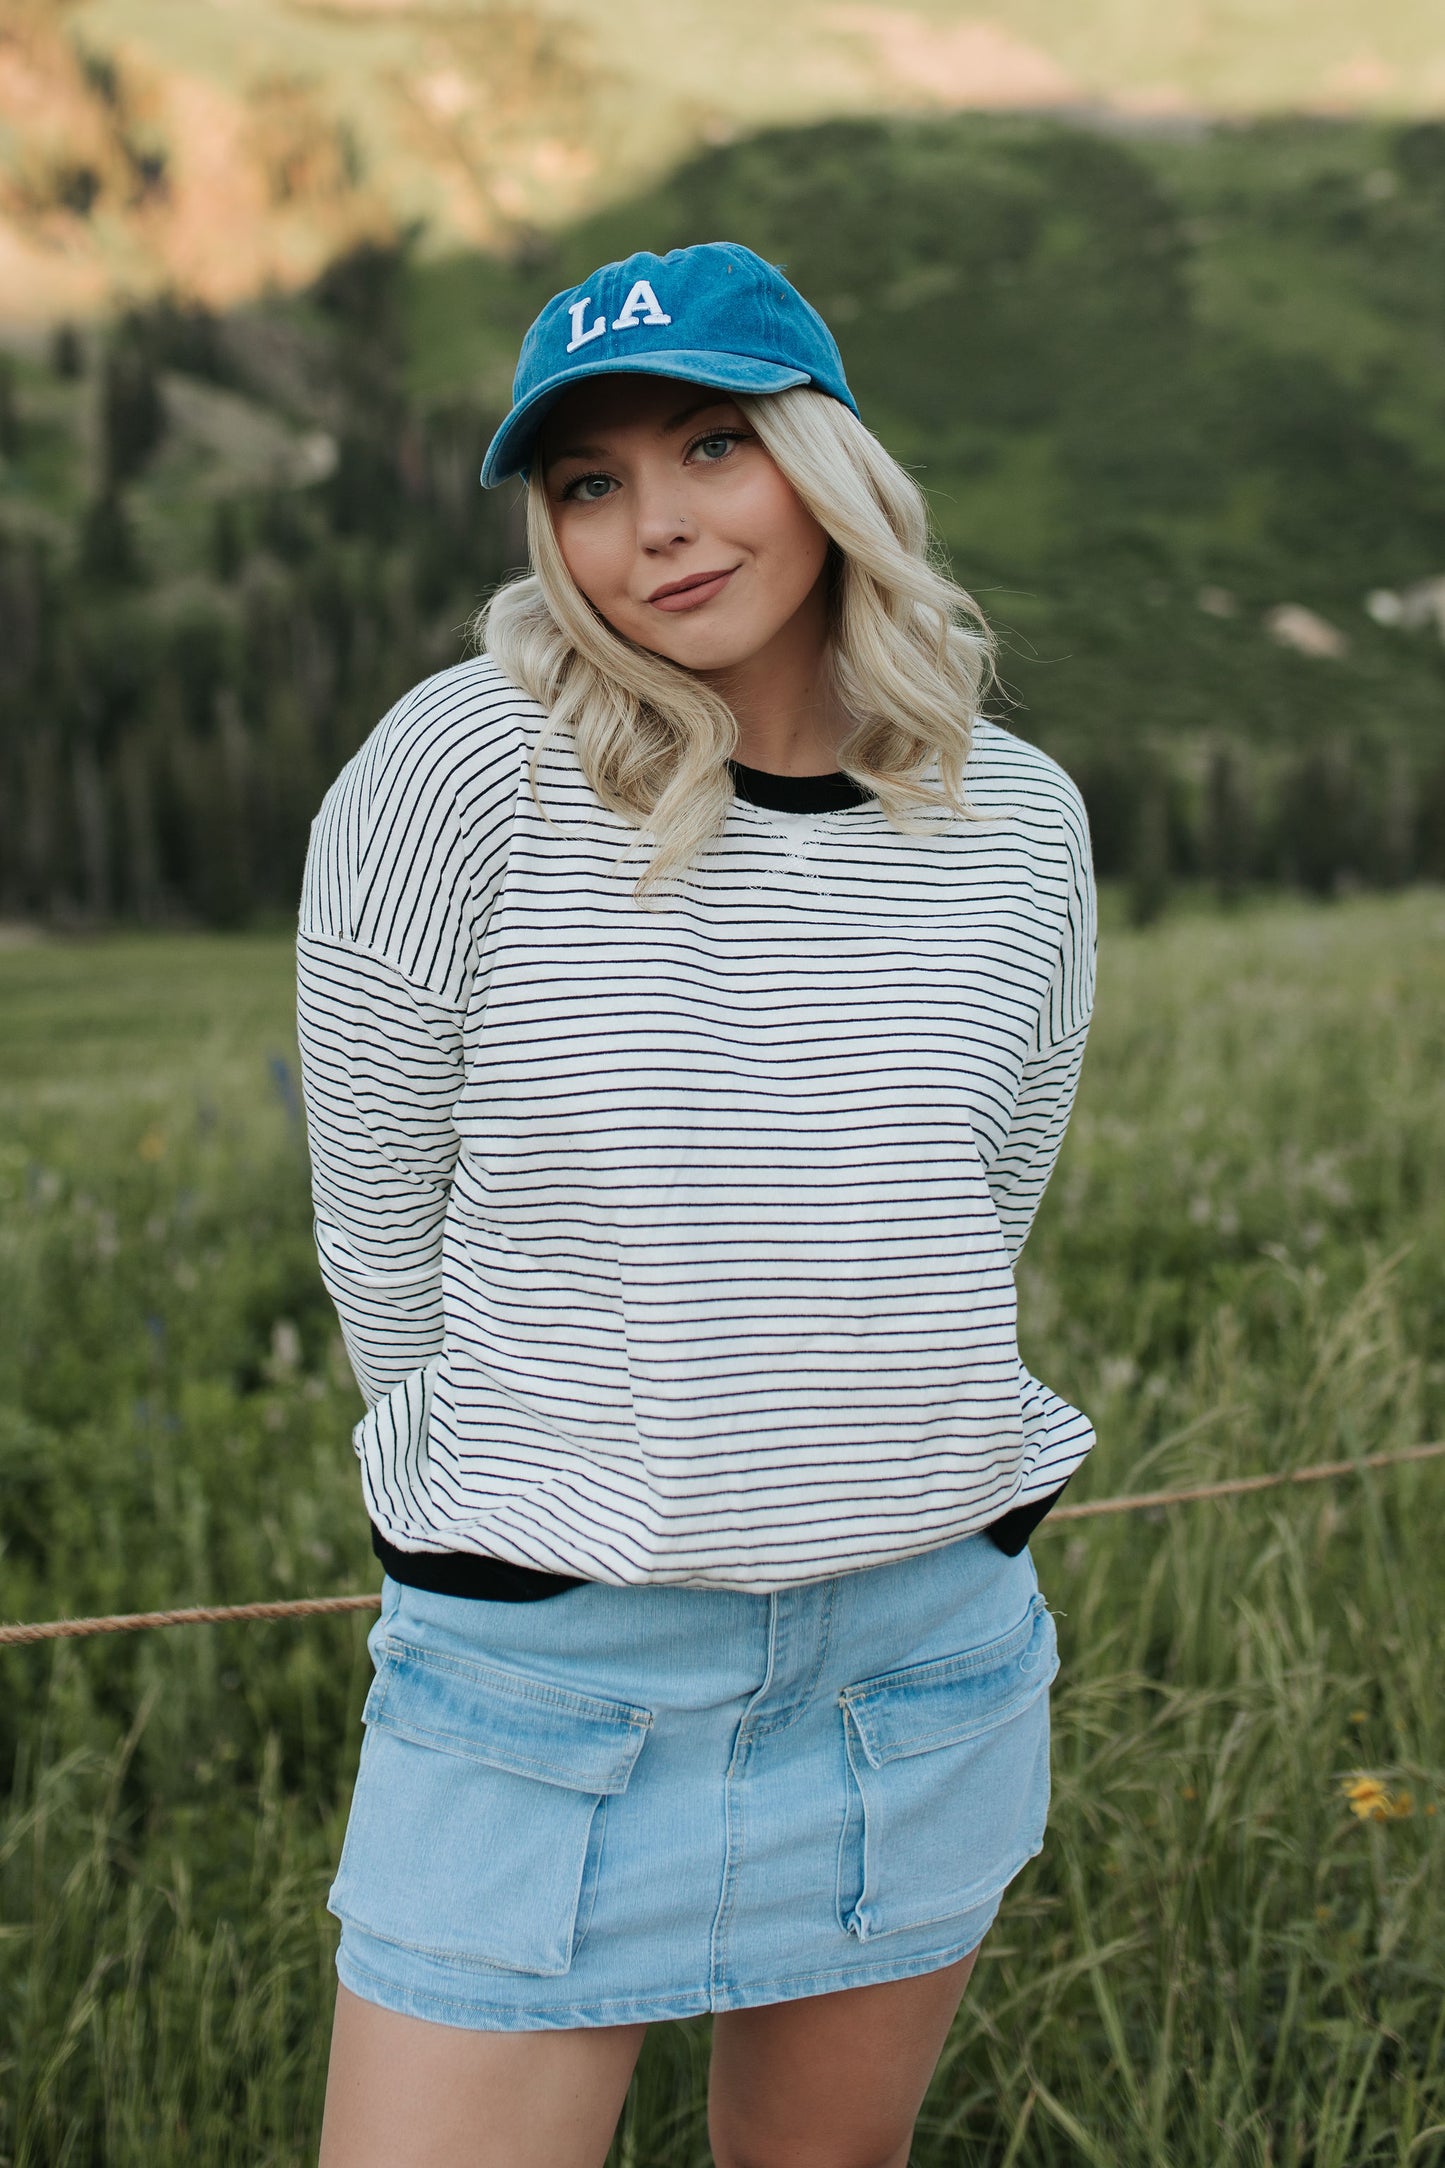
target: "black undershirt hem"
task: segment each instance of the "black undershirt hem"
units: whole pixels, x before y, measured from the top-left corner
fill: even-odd
[[[1024,1548],[1034,1531],[1057,1503],[1071,1478],[1067,1477],[1055,1492],[1010,1510],[985,1530],[996,1546],[1010,1556],[1017,1556]]]
[[[545,1600],[589,1584],[582,1578],[545,1572],[502,1559],[469,1553],[410,1552],[394,1547],[371,1522],[372,1549],[391,1579],[434,1593],[483,1600],[518,1603]],[[999,1549],[1012,1557],[1021,1553],[1033,1531],[1060,1497],[1064,1486],[1054,1493],[1010,1510],[984,1531]]]
[[[374,1523],[370,1523],[372,1548],[390,1578],[434,1593],[505,1602],[528,1602],[546,1599],[586,1584],[582,1578],[548,1573],[506,1560],[470,1553],[435,1553],[402,1551],[388,1542]]]

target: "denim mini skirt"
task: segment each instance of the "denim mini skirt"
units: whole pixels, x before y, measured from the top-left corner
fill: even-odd
[[[994,1920],[1006,1885],[1042,1847],[1050,1795],[1049,1688],[1058,1668],[1056,1633],[1027,1548],[1010,1558],[981,1532],[922,1555],[771,1594],[666,1586],[585,1585],[540,1602],[510,1603],[430,1593],[385,1577],[380,1617],[367,1638],[375,1673],[363,1711],[364,1739],[344,1845],[327,1907],[341,1920],[337,1976],[357,1996],[406,2015],[486,2031],[568,2028],[691,2017],[916,1975],[954,1963],[976,1947]]]

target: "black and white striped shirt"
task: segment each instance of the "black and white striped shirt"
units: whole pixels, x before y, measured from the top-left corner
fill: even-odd
[[[651,908],[632,899],[649,841],[595,798],[565,736],[543,750],[537,807],[525,773],[544,715],[483,656],[437,674],[403,696],[340,774],[313,824],[300,911],[298,1012],[320,1262],[368,1410],[353,1434],[372,1524],[400,1552],[475,1554],[608,1583],[669,1582],[765,1591],[925,1551],[1055,1492],[1091,1448],[1090,1424],[1020,1364],[1012,1268],[1057,1155],[1078,1078],[1094,985],[1095,916],[1086,824],[1078,791],[1050,758],[992,722],[978,722],[965,783],[977,820],[929,814],[926,834],[900,834],[872,800],[796,815],[736,799],[724,830]]]

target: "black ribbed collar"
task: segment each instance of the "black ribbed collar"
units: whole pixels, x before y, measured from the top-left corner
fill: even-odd
[[[729,763],[736,795],[749,803],[770,810],[794,813],[824,813],[842,810],[873,801],[874,793],[841,770],[825,775],[789,776],[758,770],[732,759]]]

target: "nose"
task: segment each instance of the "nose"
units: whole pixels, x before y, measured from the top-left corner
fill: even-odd
[[[665,552],[677,545],[696,538],[697,527],[674,476],[662,475],[641,480],[635,485],[636,529],[639,548],[649,553]]]

